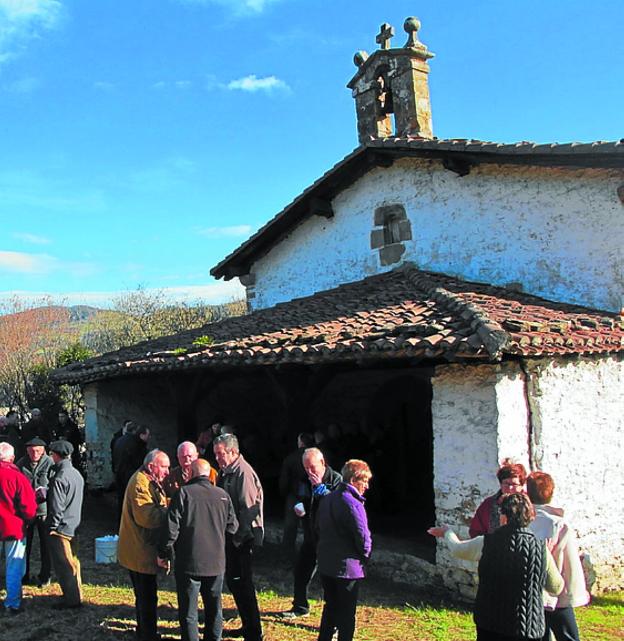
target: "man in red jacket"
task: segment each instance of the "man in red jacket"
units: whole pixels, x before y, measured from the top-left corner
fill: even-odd
[[[6,596],[4,602],[4,609],[7,614],[16,614],[21,611],[22,579],[25,572],[26,528],[27,523],[35,518],[37,505],[34,491],[28,480],[13,463],[15,456],[14,448],[10,443],[0,442],[0,547],[4,550],[6,562]]]

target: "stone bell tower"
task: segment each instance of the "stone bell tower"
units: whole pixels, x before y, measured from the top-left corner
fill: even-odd
[[[407,43],[401,48],[390,48],[390,41],[394,34],[394,28],[384,22],[375,40],[381,47],[370,56],[364,51],[357,52],[353,58],[358,70],[348,85],[356,102],[356,107],[359,143],[363,144],[371,139],[392,136],[403,137],[408,136],[433,138],[431,110],[428,82],[429,66],[426,61],[434,56],[418,39],[417,34],[421,22],[413,16],[404,21],[404,29],[408,35]]]

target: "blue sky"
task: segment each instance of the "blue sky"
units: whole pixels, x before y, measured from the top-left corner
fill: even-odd
[[[599,0],[590,5],[576,0],[505,2],[498,0],[382,3],[330,0],[0,0],[0,298],[16,292],[30,298],[46,294],[69,303],[106,304],[116,293],[137,287],[164,288],[177,300],[228,301],[241,291],[235,282],[213,281],[208,270],[357,144],[353,100],[345,85],[355,72],[352,55],[358,49],[373,50],[380,23],[388,22],[396,27],[395,47],[404,45],[403,19],[415,14],[422,20],[420,39],[437,55],[431,62],[430,84],[435,136],[504,141],[617,140],[623,135],[624,2]]]

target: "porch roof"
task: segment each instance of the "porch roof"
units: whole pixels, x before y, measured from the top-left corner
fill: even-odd
[[[254,312],[248,315],[226,319],[200,328],[145,342],[56,370],[53,378],[59,383],[85,383],[103,379],[157,372],[209,367],[375,361],[386,359],[434,359],[450,361],[478,361],[495,362],[512,355],[532,357],[552,355],[610,353],[624,351],[624,321],[620,315],[554,302],[499,287],[463,281],[446,275],[420,271],[407,264],[399,269]]]

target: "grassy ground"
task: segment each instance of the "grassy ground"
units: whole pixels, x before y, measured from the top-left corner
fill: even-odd
[[[0,618],[0,641],[129,641],[134,638],[134,600],[126,572],[117,565],[94,564],[94,537],[111,533],[112,511],[108,499],[96,504],[91,498],[86,510],[86,520],[81,537],[80,555],[83,571],[85,605],[81,610],[58,613],[50,608],[60,595],[59,585],[55,584],[43,589],[25,586],[24,613]],[[363,583],[357,619],[356,641],[460,641],[474,639],[474,629],[470,612],[464,608],[415,591],[412,587],[370,580]],[[314,600],[311,616],[296,622],[281,621],[275,614],[290,607],[292,575],[278,548],[268,545],[257,558],[257,583],[266,641],[312,641],[316,639],[322,603]],[[576,610],[583,641],[609,641],[624,640],[624,594],[614,594],[607,597],[595,598],[591,606]],[[177,620],[177,601],[172,577],[162,577],[159,604],[160,633],[174,639],[179,639]],[[235,617],[234,605],[230,595],[226,594],[224,598],[225,617]],[[313,581],[312,596],[320,599],[319,582]],[[234,619],[226,623],[226,629],[240,626],[240,620]]]

